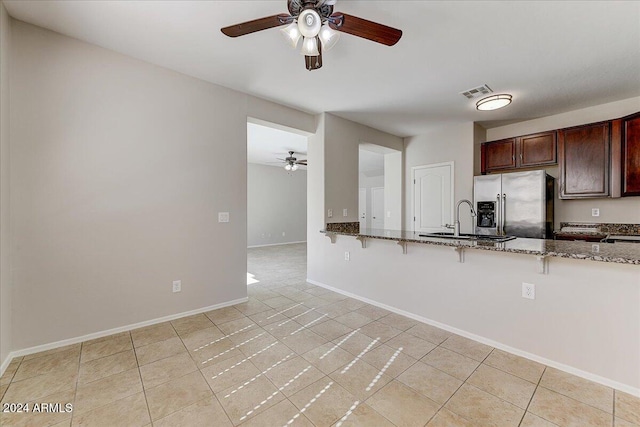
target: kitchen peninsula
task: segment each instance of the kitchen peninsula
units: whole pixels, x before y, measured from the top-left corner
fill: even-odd
[[[407,250],[406,243],[413,243],[447,246],[459,249],[474,249],[525,254],[541,257],[558,257],[617,263],[623,263],[640,265],[640,245],[633,243],[591,243],[580,241],[571,241],[527,238],[519,238],[503,242],[494,242],[485,240],[424,237],[418,233],[411,231],[368,229],[356,232],[344,231],[331,231],[331,228],[321,231],[334,240],[335,235],[353,236],[362,242],[363,247],[366,247],[366,239],[379,239],[396,241],[403,249],[404,254]]]
[[[636,395],[640,392],[640,243],[598,243],[520,238],[498,243],[480,240],[422,237],[411,231],[358,229],[353,222],[351,228],[346,224],[328,224],[323,252],[326,264],[334,268],[325,278],[330,287],[318,281],[314,283],[489,345]],[[523,298],[524,284],[535,286],[535,299]]]

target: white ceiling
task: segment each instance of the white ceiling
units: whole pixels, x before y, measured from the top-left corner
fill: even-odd
[[[308,141],[306,137],[293,133],[249,122],[247,126],[247,155],[248,163],[260,164],[269,166],[284,167],[284,162],[277,160],[287,157],[289,151],[294,151],[294,156],[299,160],[307,159],[307,151]],[[359,152],[359,172],[369,176],[378,176],[384,173],[384,148],[377,149],[369,144],[361,144]],[[301,165],[301,169],[307,169]]]
[[[325,54],[323,69],[307,72],[302,56],[285,45],[276,28],[233,39],[226,37],[218,30],[222,27],[257,18],[286,12],[286,1],[18,1],[4,1],[12,17],[199,78],[313,113],[325,111],[401,136],[421,134],[436,126],[451,122],[477,121],[489,128],[504,123],[544,116],[640,95],[640,2],[596,1],[495,2],[475,1],[337,1],[336,10],[399,28],[405,33],[397,45],[389,47],[345,34],[333,49]],[[505,109],[491,112],[476,112],[473,102],[458,93],[486,83],[496,92],[513,93],[514,103]]]
[[[248,163],[253,163],[273,166],[284,167],[285,162],[277,160],[288,157],[288,151],[295,151],[294,156],[298,160],[302,160],[307,158],[307,138],[303,136],[265,126],[252,123],[247,123],[247,131]]]
[[[359,172],[369,177],[383,175],[384,173],[384,154],[379,153],[367,150],[360,147],[359,152]]]

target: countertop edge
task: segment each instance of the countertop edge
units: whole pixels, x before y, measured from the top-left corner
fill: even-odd
[[[575,259],[611,263],[640,265],[640,256],[636,257],[620,256],[609,256],[602,254],[592,252],[586,249],[592,247],[592,243],[580,242],[570,242],[574,245],[580,247],[584,246],[585,250],[576,252],[557,250],[531,250],[519,248],[511,248],[505,247],[504,243],[477,244],[477,241],[473,242],[466,240],[456,240],[432,238],[411,239],[413,238],[387,236],[364,233],[360,233],[320,230],[321,233],[365,238],[370,239],[387,240],[400,242],[435,245],[456,248],[484,250],[496,252],[516,253],[521,254],[544,257],[554,257]],[[527,239],[548,242],[557,242],[553,240],[533,239]],[[618,245],[621,243],[601,243],[601,245]],[[626,243],[629,245],[637,245],[640,252],[640,244],[636,243]]]

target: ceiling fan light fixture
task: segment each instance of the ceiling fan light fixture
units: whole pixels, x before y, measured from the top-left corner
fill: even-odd
[[[292,170],[292,166],[288,163],[284,166],[284,168],[286,171],[290,171]]]
[[[319,56],[317,37],[304,37],[302,45],[301,54],[307,56]]]
[[[287,42],[294,50],[297,46],[299,41],[302,36],[299,30],[297,22],[293,22],[281,30],[280,30],[282,35],[283,35]]]
[[[295,171],[299,168],[298,164],[293,164],[291,167],[291,171]]]
[[[321,28],[319,33],[319,37],[322,43],[323,50],[327,51],[331,49],[336,44],[340,37],[340,33],[334,30],[330,27],[327,21]]]
[[[297,23],[300,33],[306,38],[315,38],[320,31],[322,24],[321,18],[319,14],[313,9],[304,9],[299,15],[297,19]]]
[[[484,111],[496,110],[497,109],[502,108],[508,105],[512,102],[512,95],[508,94],[499,94],[486,97],[478,101],[476,105],[477,110]]]

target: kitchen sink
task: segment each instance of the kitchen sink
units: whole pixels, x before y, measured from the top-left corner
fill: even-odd
[[[441,238],[457,240],[480,240],[496,242],[503,242],[515,239],[517,236],[508,236],[486,235],[474,234],[466,233],[462,233],[458,236],[454,236],[452,233],[440,232],[431,233],[419,234],[420,237],[424,237]]]

